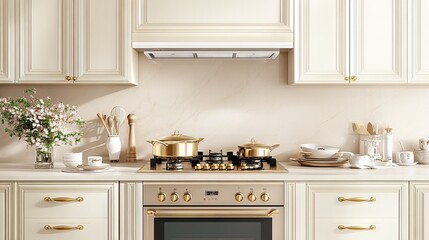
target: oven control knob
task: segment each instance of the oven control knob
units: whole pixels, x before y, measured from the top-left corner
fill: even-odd
[[[260,197],[263,202],[268,202],[270,198],[268,194],[264,192],[265,193],[262,193]]]
[[[185,202],[189,202],[192,198],[192,196],[189,192],[185,192],[187,193],[184,193],[183,198]]]
[[[166,197],[165,193],[159,192],[161,193],[158,193],[157,197],[159,202],[164,202],[166,199]]]
[[[243,201],[243,197],[244,198],[242,193],[236,193],[235,195],[235,199],[238,203],[239,202]]]
[[[179,200],[179,196],[176,192],[172,192],[174,193],[171,193],[170,198],[171,201],[173,202],[177,202]]]
[[[250,202],[252,202],[256,201],[257,198],[255,194],[251,193],[249,193],[247,197]]]

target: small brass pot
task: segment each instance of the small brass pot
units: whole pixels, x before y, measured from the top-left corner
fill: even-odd
[[[196,157],[198,154],[198,144],[205,138],[195,138],[188,136],[183,135],[176,131],[169,136],[164,137],[153,140],[148,140],[146,141],[152,144],[152,152],[154,156],[161,157],[168,157],[187,158]]]
[[[252,138],[250,142],[250,143],[238,146],[238,155],[241,157],[248,158],[255,157],[259,158],[270,157],[270,153],[271,151],[279,146],[279,144],[271,145],[267,145],[259,143],[258,143]]]

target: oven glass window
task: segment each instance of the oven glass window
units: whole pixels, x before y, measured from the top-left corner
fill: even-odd
[[[154,218],[155,230],[154,240],[272,240],[272,218],[206,218],[156,218],[155,220]]]

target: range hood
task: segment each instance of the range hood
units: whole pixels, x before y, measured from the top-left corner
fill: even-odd
[[[134,34],[133,37],[132,47],[138,51],[144,53],[147,58],[155,60],[168,59],[207,59],[258,60],[271,60],[276,58],[282,50],[293,48],[293,34],[248,34],[244,33],[238,34],[231,33],[227,34],[205,33],[191,34],[177,33],[169,33],[164,35],[159,33],[156,34],[146,33],[144,34]]]

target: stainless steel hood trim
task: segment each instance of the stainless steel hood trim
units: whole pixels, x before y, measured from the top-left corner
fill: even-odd
[[[180,50],[172,49],[158,49],[154,50],[144,50],[144,55],[149,59],[153,60],[176,59],[219,59],[226,60],[224,59],[239,60],[271,60],[276,59],[280,52],[279,49],[250,50],[215,50],[211,49],[207,50],[196,50],[188,49],[190,50],[178,49]]]

